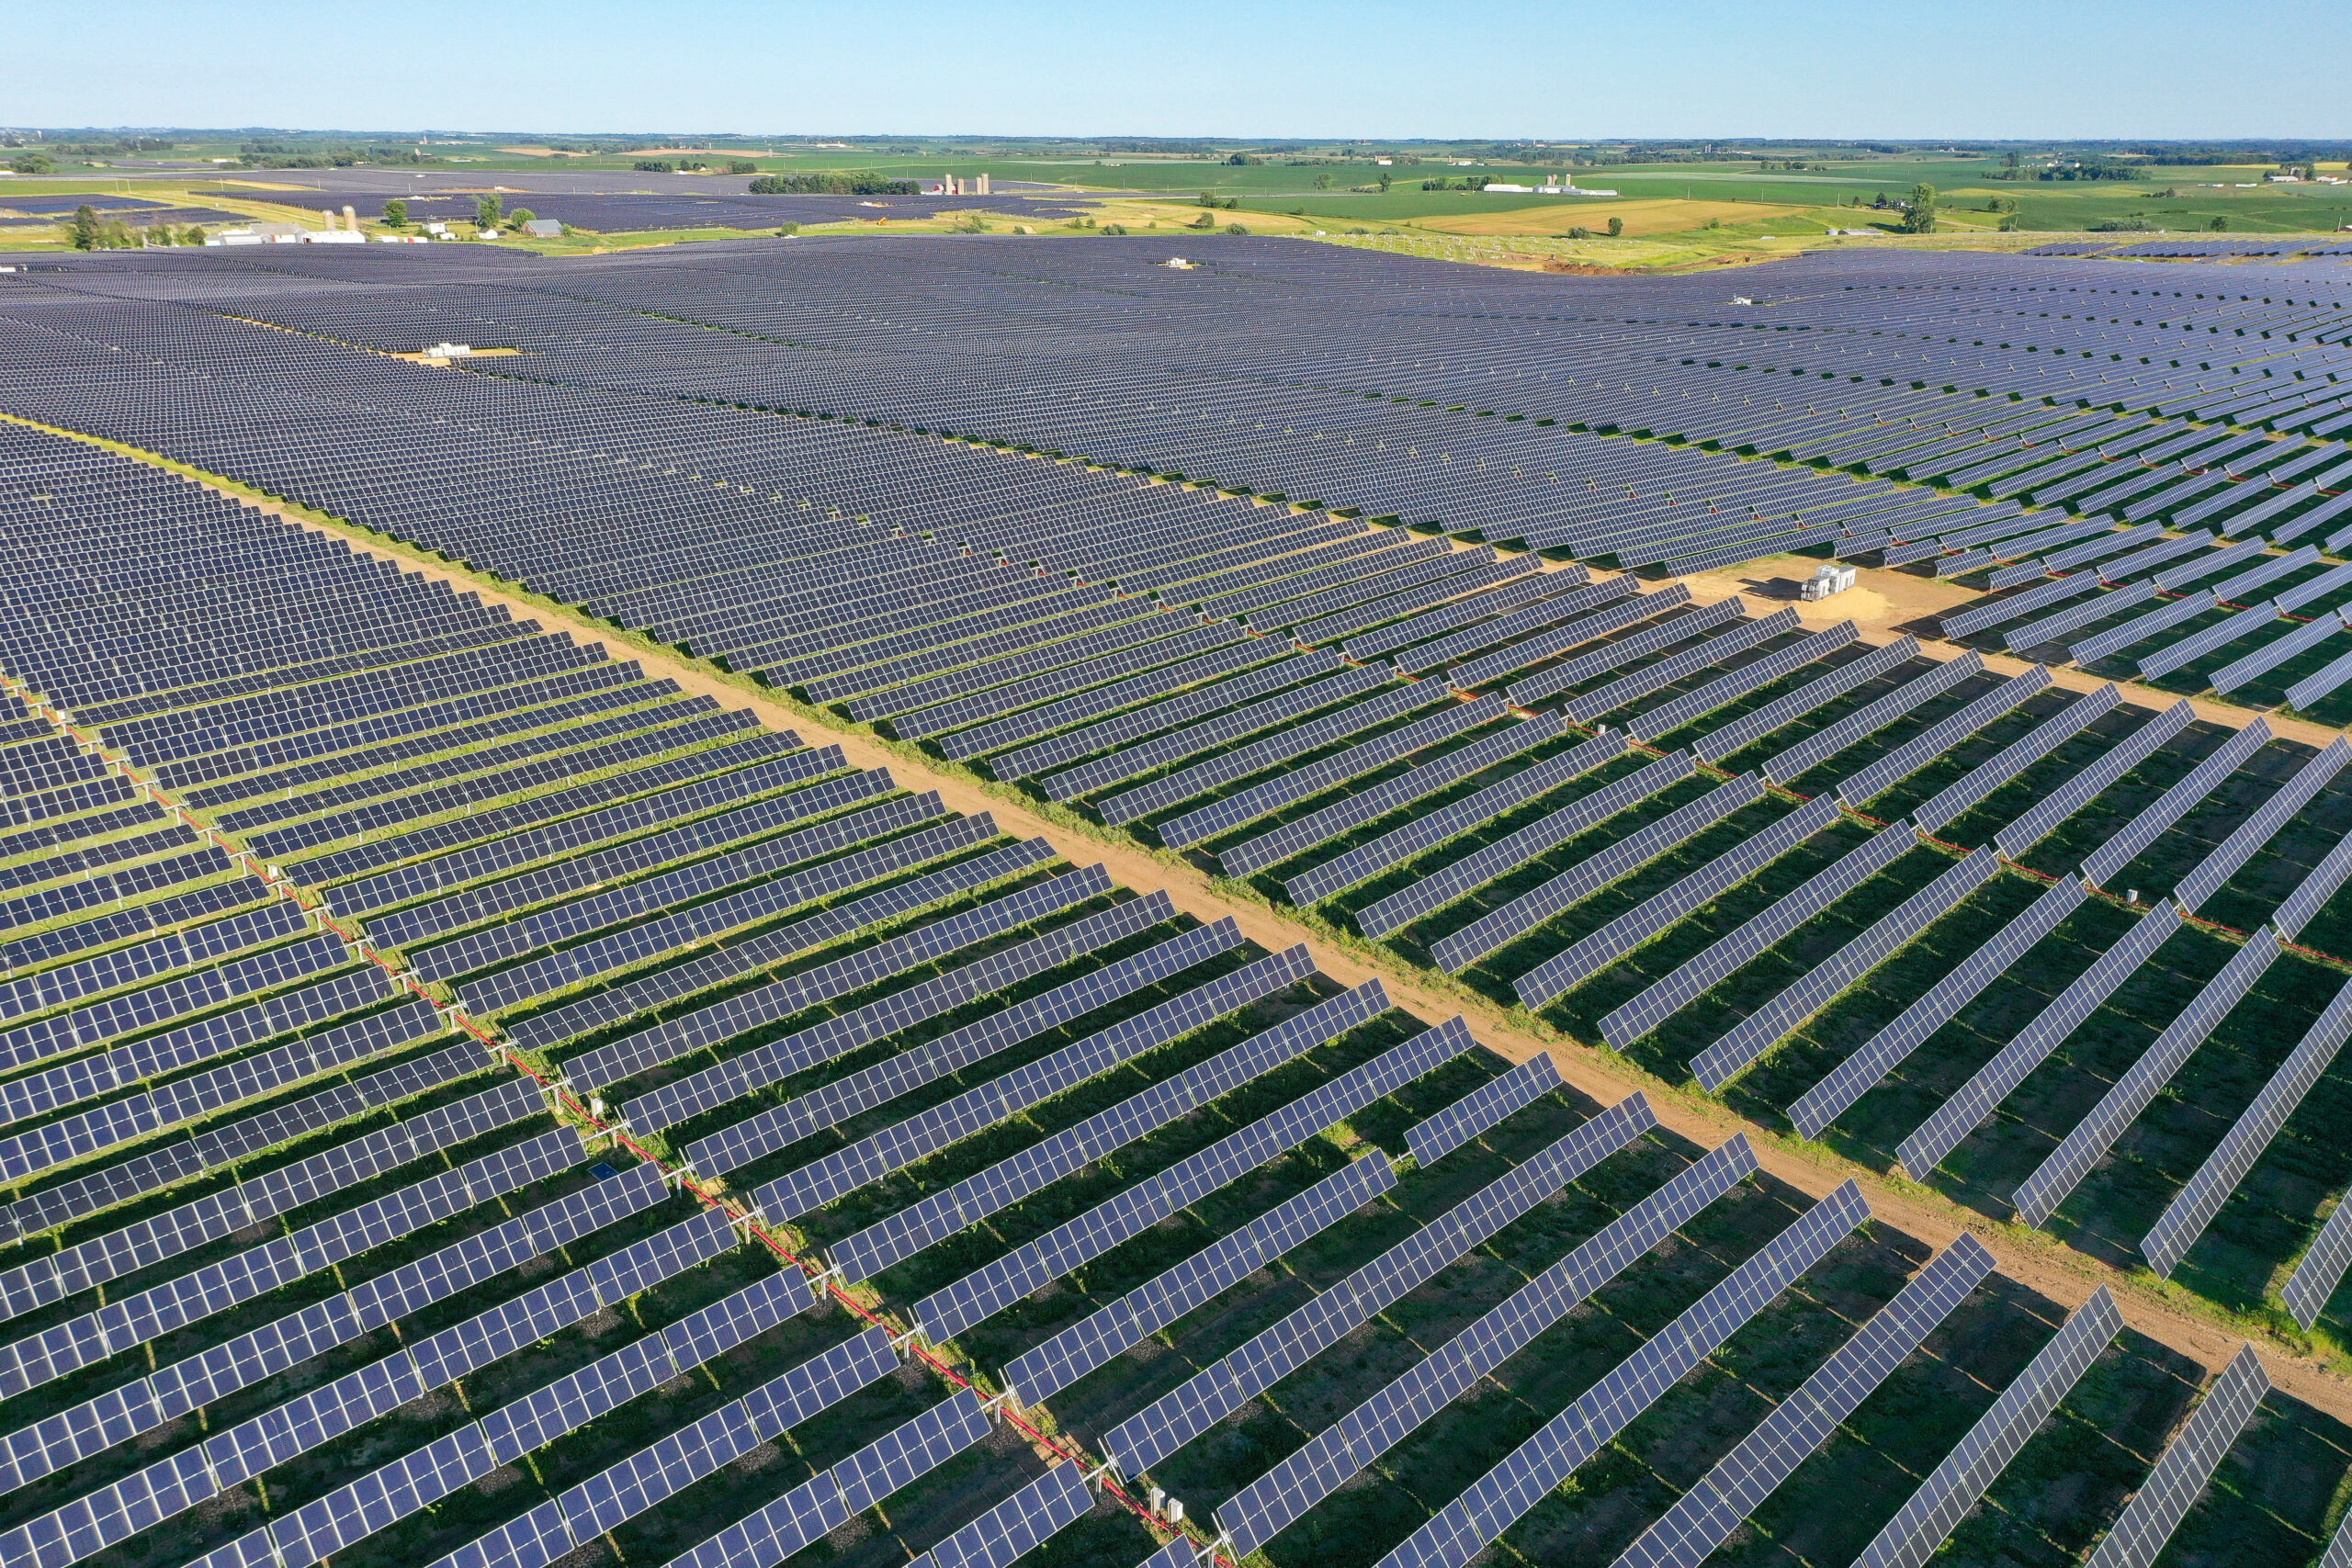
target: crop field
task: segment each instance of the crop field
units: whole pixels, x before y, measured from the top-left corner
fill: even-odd
[[[0,1568],[665,1568],[1585,1564],[2088,1562],[2150,1540],[2170,1565],[2315,1563],[2351,1542],[2352,1186],[2352,897],[2344,395],[2318,369],[2346,319],[2340,259],[1821,253],[1717,278],[1472,272],[1413,254],[1191,233],[1012,248],[1005,234],[826,237],[539,255],[484,245],[110,252],[0,277],[0,535],[15,564],[0,622]],[[1862,590],[1800,604],[1788,579],[1828,559],[1861,563]]]

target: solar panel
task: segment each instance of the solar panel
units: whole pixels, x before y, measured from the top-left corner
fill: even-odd
[[[1917,1490],[1856,1561],[1855,1568],[1921,1568],[2121,1328],[2121,1317],[2104,1284],[2085,1302]]]
[[[1736,598],[1674,616],[1652,627],[1554,666],[1510,686],[1507,692],[1513,705],[1525,705],[1567,691],[1575,685],[1617,670],[1714,627],[1745,617],[1745,603]],[[1600,693],[1576,699],[1568,706],[1571,711],[1590,714],[1608,711],[1595,705]]]
[[[2177,1195],[2141,1243],[2141,1251],[2159,1278],[2169,1277],[2308,1093],[2333,1064],[2347,1038],[2352,1038],[2352,987],[2340,989],[2298,1044]],[[2308,1295],[2298,1294],[2290,1306],[2308,1302]]]
[[[1913,820],[1923,832],[1935,833],[2121,704],[2120,690],[2110,682],[2091,694],[2085,694],[2037,724],[2030,731],[1938,793],[1913,813]]]
[[[2264,645],[2212,672],[2208,679],[2215,690],[2227,693],[2314,648],[2346,627],[2340,611],[2324,611],[2304,625]]]
[[[1191,845],[1377,769],[1410,754],[1453,739],[1466,731],[1506,717],[1509,710],[1499,697],[1491,696],[1470,703],[1455,704],[1328,758],[1292,769],[1274,778],[1158,825],[1155,830],[1164,846],[1182,847]]]
[[[1181,686],[1261,661],[1267,653],[1261,648],[1241,648],[1239,663],[1232,655],[1193,661],[1196,655],[1210,654],[1246,641],[1247,634],[1235,626],[1182,627],[1175,616],[1148,629],[1159,639],[1072,664],[1058,644],[1049,644],[1004,666],[991,665],[978,672],[960,671],[925,682],[922,702],[907,701],[892,691],[852,705],[852,716],[866,720],[889,716],[894,734],[902,739],[928,738],[1091,688],[1118,682],[1135,694],[1105,697],[1115,707],[1161,695]],[[1044,660],[1037,672],[1023,671],[1020,664]],[[1147,670],[1157,673],[1131,683],[1129,679]],[[962,688],[984,682],[987,689],[967,692]],[[1006,684],[1004,677],[1023,674],[1029,678]],[[977,750],[987,750],[1002,741],[982,742]],[[1052,729],[1069,720],[1057,720],[1044,726]],[[1158,666],[1178,666],[1176,670],[1156,671]],[[1095,707],[1088,717],[1110,709]],[[1123,642],[1136,640],[1130,631]]]
[[[2243,1345],[2177,1434],[2115,1523],[2086,1562],[2085,1568],[2150,1568],[2271,1387],[2270,1382],[2251,1345]]]
[[[921,1201],[828,1247],[826,1259],[852,1280],[862,1280],[963,1228],[1208,1101],[1346,1032],[1385,1010],[1388,998],[1375,981],[1329,998],[1213,1057],[1149,1088],[947,1189],[928,1194]]]
[[[1478,622],[1457,633],[1411,649],[1394,661],[1397,667],[1413,674],[1424,674],[1476,650],[1506,643],[1559,624],[1585,611],[1611,604],[1638,593],[1640,583],[1629,575],[1569,589],[1586,581],[1583,568],[1576,567],[1573,580],[1548,579],[1537,587],[1548,588],[1555,596],[1496,619]],[[1387,649],[1370,647],[1374,638],[1347,647],[1349,657],[1364,660]],[[1528,648],[1553,645],[1557,639],[1546,637],[1521,645]],[[1655,613],[1670,604],[1688,601],[1687,592],[1647,613]],[[1585,637],[1575,636],[1556,648],[1569,647]],[[1501,670],[1520,667],[1506,663]]]
[[[1541,716],[1514,722],[1505,729],[1456,750],[1419,764],[1408,773],[1216,852],[1220,867],[1228,876],[1247,875],[1296,855],[1559,736],[1566,728],[1557,716]]]
[[[1716,761],[1905,662],[1917,654],[1917,639],[1907,635],[1841,666],[1695,740],[1690,749],[1703,761]]]
[[[1103,1203],[917,1303],[912,1312],[929,1340],[937,1345],[1234,1179],[1474,1046],[1465,1022],[1457,1015],[1136,1184]]]
[[[1738,1156],[1719,1150],[1688,1168],[1359,1405],[1257,1481],[1244,1487],[1218,1509],[1216,1522],[1243,1553],[1253,1552],[1440,1410],[1464,1393],[1654,1249],[1733,1185]]]
[[[946,814],[939,795],[934,791],[864,810],[684,869],[516,919],[411,954],[411,966],[428,982],[447,979],[778,872],[874,837],[922,825]],[[481,1014],[791,908],[815,897],[854,885],[862,871],[871,877],[995,838],[992,818],[984,812],[831,863],[819,871],[789,876],[703,904],[693,911],[650,921],[624,936],[603,939],[463,987],[469,1008]]]
[[[1094,1501],[1079,1464],[1066,1461],[939,1542],[909,1568],[1003,1568],[1090,1511]]]
[[[1848,806],[1860,806],[1885,792],[1978,729],[2019,705],[2050,683],[2047,670],[2037,664],[1942,719],[1833,787],[1836,793]]]
[[[2154,582],[2145,581],[2106,592],[2066,609],[2003,633],[2003,646],[2012,652],[2021,652],[2063,640],[2068,633],[2158,597]]]
[[[2150,843],[2207,795],[2272,737],[2266,722],[2258,716],[2234,733],[2163,795],[2123,826],[2086,859],[2081,875],[2095,887],[2106,886]]]
[[[1340,657],[1327,650],[1283,656],[1255,671],[1030,744],[990,760],[987,767],[995,777],[1009,780],[1033,777],[1057,767],[1255,699],[1342,668]]]
[[[2181,669],[2225,644],[2276,624],[2278,618],[2277,604],[2267,602],[2238,612],[2226,620],[2160,648],[2137,660],[2137,671],[2143,680],[2154,680]]]
[[[887,1101],[1243,944],[1237,924],[1229,916],[1213,926],[1200,927],[1099,969],[726,1128],[687,1147],[687,1163],[701,1173],[726,1172]],[[1136,911],[1131,919],[1173,919],[1174,910],[1162,892],[1121,908]]]
[[[1923,1179],[2032,1071],[2179,928],[2177,908],[2167,900],[2140,919],[2020,1031],[1958,1091],[1945,1100],[1899,1147],[1903,1168],[1916,1179]]]
[[[1775,1298],[1869,1216],[1868,1206],[1850,1181],[1804,1214],[1578,1398],[1381,1561],[1382,1568],[1429,1567],[1463,1568]]]
[[[1678,752],[1659,760],[1444,866],[1427,873],[1410,886],[1362,909],[1354,918],[1357,928],[1368,936],[1384,937],[1477,889],[1693,774],[1697,765],[1687,752]]]
[[[2184,909],[2194,911],[2249,860],[2352,761],[2352,742],[2340,738],[2316,756],[2310,758],[2240,826],[2180,881],[2175,897]]]
[[[1351,1214],[1395,1185],[1396,1178],[1385,1157],[1375,1156],[1352,1161],[1189,1258],[1163,1272],[1006,1364],[1004,1382],[1023,1405],[1036,1405],[1249,1277],[1251,1273]]]
[[[1425,1168],[1559,1086],[1562,1081],[1549,1054],[1538,1054],[1408,1130],[1407,1144],[1418,1165]]]
[[[1455,973],[1652,860],[1669,852],[1763,796],[1763,787],[1753,775],[1742,774],[1589,856],[1539,886],[1435,943],[1430,950],[1439,966]]]
[[[1103,1451],[1125,1474],[1142,1474],[1532,1208],[1658,1124],[1645,1098],[1637,1092],[1585,1122],[1534,1157],[1506,1173],[1106,1435]],[[1737,1136],[1698,1162],[1709,1174],[1692,1175],[1680,1192],[1696,1184],[1713,1183],[1715,1196],[1757,1168],[1745,1135]]]
[[[1611,1044],[1623,1049],[1789,934],[1792,931],[1917,844],[1916,837],[1899,825],[1873,836],[1659,979],[1601,1020],[1601,1031]]]
[[[1819,796],[1749,838],[1513,982],[1520,1005],[1532,1009],[1546,1004],[1703,904],[1752,875],[1778,857],[1838,819],[1837,806],[1828,796]]]
[[[1544,760],[1513,775],[1318,865],[1285,883],[1285,893],[1294,905],[1304,908],[1374,875],[1518,806],[1543,795],[1628,750],[1623,733],[1586,741],[1566,752]]]
[[[1815,1137],[1930,1035],[1996,979],[2007,972],[2026,951],[2057,926],[2087,895],[2082,883],[2070,878],[2052,886],[2021,915],[2005,924],[1987,943],[1966,957],[1788,1109],[1790,1117],[1804,1137]]]
[[[1446,681],[1457,690],[1467,691],[1657,615],[1689,601],[1689,592],[1679,584],[1654,595],[1634,593],[1634,580],[1628,576],[1569,597],[1598,595],[1601,587],[1627,584],[1622,592],[1605,596],[1600,611],[1478,658],[1461,662],[1446,672]],[[1485,628],[1476,628],[1429,649],[1408,650],[1416,673],[1432,667],[1423,662],[1436,649],[1449,644],[1476,647],[1490,635]],[[1549,605],[1510,618],[1515,621],[1547,613]]]
[[[961,1388],[944,1402],[902,1425],[827,1471],[672,1560],[666,1568],[771,1568],[886,1496],[986,1438],[992,1429],[976,1394]]]
[[[1994,839],[2003,854],[2014,860],[2138,765],[2195,720],[2194,705],[2184,700],[2148,720],[2086,767],[2043,795],[2029,811],[1998,831]]]
[[[1276,766],[1333,742],[1405,716],[1442,698],[1419,684],[1390,691],[1317,719],[1303,723],[1099,801],[1098,809],[1106,822],[1123,826],[1174,804]]]
[[[2041,1225],[2199,1045],[2241,1000],[2280,951],[2267,931],[2259,932],[2239,948],[2223,968],[2109,1089],[2017,1190],[2011,1200],[2022,1220]]]
[[[2057,579],[2019,593],[1939,616],[1939,630],[1944,637],[1954,640],[2103,586],[2096,572],[2084,572]]]
[[[749,974],[779,964],[859,930],[918,911],[1056,861],[1058,853],[1041,837],[972,858],[859,897],[845,900],[763,934],[719,946],[716,951],[513,1023],[503,1029],[510,1040],[526,1048],[543,1048]],[[560,1072],[581,1088],[613,1083],[668,1058],[669,1036],[648,1029],[561,1063]]]
[[[1963,1233],[1876,1313],[1794,1392],[1781,1400],[1758,1427],[1620,1555],[1611,1568],[1698,1568],[1925,1340],[1995,1267],[1994,1256],[1973,1236]]]
[[[1325,680],[1279,692],[1275,695],[1044,778],[1041,784],[1050,798],[1066,803],[1248,736],[1272,729],[1277,742],[1292,731],[1289,727],[1305,716],[1368,694],[1388,683],[1391,672],[1374,668],[1343,670]],[[1203,709],[1213,714],[1229,699],[1221,699]],[[1159,802],[1170,805],[1177,796]]]
[[[1348,658],[1365,661],[1408,645],[1482,621],[1489,621],[1549,597],[1566,594],[1587,581],[1581,567],[1561,571],[1544,572],[1413,616],[1351,639],[1342,646]],[[1497,637],[1519,635],[1575,613],[1587,605],[1555,610],[1552,615]],[[1419,671],[1435,665],[1416,665],[1398,660],[1399,667]]]
[[[2307,711],[2321,699],[2352,679],[2352,651],[2339,656],[2321,670],[2290,686],[2285,694],[2287,706]]]
[[[1983,671],[1983,659],[1972,650],[1917,675],[1857,711],[1771,756],[1758,771],[1767,781],[1783,784]]]
[[[1040,678],[998,694],[963,699],[892,728],[906,738],[926,738],[979,720],[990,720],[941,741],[942,750],[954,759],[966,760],[1026,741],[1264,663],[1281,651],[1248,636],[1239,626],[1227,626],[1199,627],[1170,641],[1177,647],[1157,643],[1111,662],[1123,668],[1102,671],[1102,676],[1125,675],[1127,668],[1143,671],[1095,686],[1087,674]],[[1164,661],[1181,653],[1187,656],[1170,665]]]
[[[1095,914],[873,1002],[670,1082],[625,1104],[621,1120],[636,1132],[662,1130],[841,1054],[1061,962],[1101,942],[1114,941],[1155,921],[1159,906],[1130,913],[1126,905]],[[980,906],[775,985],[675,1021],[687,1026],[673,1033],[690,1049],[717,1044],[759,1026],[786,1019],[817,1003],[844,996],[1110,892],[1108,874],[1099,864]]]
[[[1735,655],[1796,629],[1801,624],[1793,609],[1784,609],[1770,616],[1733,626],[1731,629],[1589,693],[1572,697],[1565,708],[1571,716],[1588,722]],[[1665,732],[1638,719],[1629,722],[1628,728],[1647,736]],[[1668,704],[1660,711],[1676,711],[1676,704]],[[1678,703],[1702,696],[1695,692]],[[1663,717],[1658,722],[1669,729],[1673,725]]]
[[[1703,1087],[1713,1092],[1755,1062],[1774,1043],[1998,874],[2001,859],[1987,846],[1955,863],[1836,952],[1812,964],[1792,984],[1752,1010],[1746,1018],[1693,1058],[1690,1070]]]
[[[1628,731],[1645,740],[1658,738],[1823,658],[1859,637],[1854,622],[1848,621],[1747,665],[1627,722]]]
[[[991,813],[939,825],[751,886],[503,970],[459,988],[469,1010],[484,1014],[711,939],[912,867],[987,843],[1000,835]],[[422,973],[437,978],[625,919],[640,902],[647,912],[710,890],[690,886],[696,878],[691,872],[641,897],[627,889],[576,909],[561,908],[458,942],[448,958],[436,958],[437,949],[422,955]],[[884,806],[841,830],[815,829],[814,841],[787,845],[775,852],[787,864],[841,845],[826,840],[861,839],[939,816],[936,798]],[[734,880],[728,867],[713,876]]]

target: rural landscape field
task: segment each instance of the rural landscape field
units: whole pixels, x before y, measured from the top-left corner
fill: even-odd
[[[24,29],[0,166],[0,1568],[2352,1568],[2352,141],[2312,85],[2343,64],[2340,22],[2290,2],[2259,42],[2192,8],[1886,17],[1827,0],[1777,15],[1531,17],[1480,5],[1407,44],[1370,13],[741,12],[657,17],[604,3],[425,19],[368,4],[300,29],[200,1]],[[217,129],[250,118],[591,130]],[[1685,135],[1731,104],[1766,136]]]

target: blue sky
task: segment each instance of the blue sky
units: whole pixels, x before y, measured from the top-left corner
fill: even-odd
[[[2062,138],[2352,137],[2352,30],[2341,4],[2018,4],[2012,0],[1624,5],[1185,0],[1159,5],[1058,3],[804,5],[718,0],[681,7],[598,0],[354,0],[331,6],[276,0],[108,0],[42,12],[0,49],[0,119],[18,126],[153,125],[301,128],[1366,138],[1655,136]]]

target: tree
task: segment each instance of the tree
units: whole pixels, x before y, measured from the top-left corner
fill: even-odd
[[[672,164],[663,160],[639,160],[632,164],[635,172],[658,173],[665,174],[673,172]]]
[[[1392,179],[1391,174],[1384,169],[1377,177],[1377,183],[1380,193],[1386,194],[1390,189]]]
[[[500,221],[503,210],[503,201],[499,196],[493,193],[480,196],[477,205],[477,227],[483,230],[496,229]]]
[[[1327,170],[1317,174],[1314,182],[1316,189],[1319,192],[1328,191],[1332,184],[1332,176]]]
[[[88,251],[98,247],[98,221],[94,209],[87,204],[82,204],[76,209],[73,228],[73,246],[79,250]]]
[[[387,226],[398,229],[405,226],[407,220],[407,204],[403,199],[394,198],[384,203],[382,220]]]
[[[2209,231],[2219,232],[2227,231],[2229,227],[2229,220],[2227,217],[2222,215],[2217,215],[2211,220],[2207,226]]]
[[[1610,237],[1622,237],[1623,231],[1623,220],[1620,217],[1612,217],[1608,220],[1607,232]]]
[[[1208,212],[1204,212],[1192,221],[1189,227],[1204,231],[1215,228],[1216,220]]]
[[[181,235],[181,244],[201,246],[205,242],[205,231],[201,226],[191,225]]]
[[[526,208],[521,208],[514,210],[510,216],[513,225],[518,229],[523,225],[536,220],[537,215],[535,211]]]
[[[1919,234],[1933,233],[1936,226],[1938,193],[1934,186],[1923,182],[1915,186],[1899,227],[1902,232]]]
[[[1249,233],[1248,228],[1238,222],[1227,224],[1225,231],[1227,235],[1245,236]]]
[[[55,166],[52,161],[44,154],[28,151],[11,157],[9,168],[17,175],[43,175],[52,172]]]
[[[798,231],[799,226],[797,222],[787,221],[779,225],[775,231],[778,237],[786,237],[796,235]]]
[[[738,159],[729,162],[727,172],[732,175],[756,175],[759,171],[757,164],[753,161]]]

